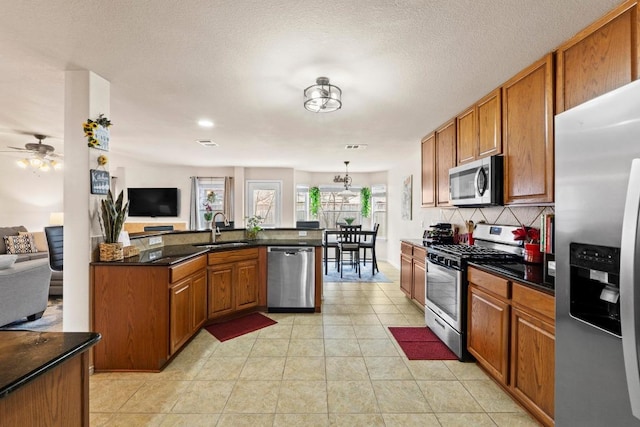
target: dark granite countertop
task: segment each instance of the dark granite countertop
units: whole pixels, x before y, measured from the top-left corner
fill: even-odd
[[[86,350],[97,343],[101,337],[99,333],[83,332],[40,332],[15,330],[13,331],[0,331],[0,398],[2,398],[61,363]]]
[[[206,243],[195,245],[189,244],[164,246],[153,249],[142,251],[137,256],[129,257],[119,261],[104,262],[96,261],[91,263],[92,265],[127,266],[142,265],[167,266],[179,263],[198,256],[212,252],[216,252],[245,249],[254,247],[271,246],[278,246],[317,247],[322,246],[322,239],[308,239],[304,240],[292,239],[258,239],[250,241],[239,241],[246,244],[239,246],[230,246],[229,244],[234,242],[221,241],[214,243]]]
[[[530,264],[519,262],[470,262],[469,265],[493,274],[499,275],[508,279],[513,280],[551,295],[555,295],[555,286],[544,282],[544,273],[542,264]]]

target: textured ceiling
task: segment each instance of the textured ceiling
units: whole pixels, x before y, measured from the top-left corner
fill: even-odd
[[[420,138],[617,5],[619,0],[409,0],[295,1],[135,0],[99,1],[3,0],[0,21],[0,150],[35,141],[21,132],[50,134],[49,144],[64,152],[64,70],[89,69],[111,82],[112,152],[153,162],[200,166],[277,166],[309,171],[342,171],[344,160],[350,160],[350,172],[382,171],[414,160]],[[302,107],[302,90],[324,75],[343,90],[343,109],[330,114],[313,114]],[[213,139],[220,147],[207,149],[194,142],[198,139]],[[213,129],[201,129],[196,121],[206,117],[216,122]],[[369,144],[365,151],[346,152],[345,144]]]

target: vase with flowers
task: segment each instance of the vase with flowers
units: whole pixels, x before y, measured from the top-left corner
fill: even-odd
[[[524,247],[523,258],[524,262],[533,263],[535,264],[542,263],[543,257],[540,249],[540,245],[539,241],[540,237],[540,233],[539,229],[523,226],[513,231],[514,236],[514,240],[524,240]]]
[[[257,239],[257,235],[262,229],[261,225],[265,219],[259,215],[255,215],[250,217],[246,218],[246,226],[245,233],[247,240],[253,240]]]
[[[206,200],[202,203],[205,209],[204,216],[205,221],[209,224],[211,229],[214,230],[214,226],[212,223],[214,213],[213,210],[213,205],[215,201],[216,196],[214,191],[208,191]]]

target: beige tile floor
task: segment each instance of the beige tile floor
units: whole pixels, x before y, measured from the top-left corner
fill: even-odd
[[[267,314],[279,323],[221,344],[203,329],[161,373],[98,373],[90,377],[90,418],[92,426],[425,426],[535,426],[539,425],[474,364],[455,361],[409,361],[388,331],[387,326],[424,326],[423,313],[410,302],[399,289],[399,272],[388,264],[380,263],[381,270],[393,283],[325,283],[322,314]]]

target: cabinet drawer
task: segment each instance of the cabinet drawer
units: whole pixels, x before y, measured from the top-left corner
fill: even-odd
[[[181,263],[173,267],[169,267],[170,274],[169,279],[171,283],[178,281],[198,271],[206,268],[206,258],[203,256],[198,256],[197,258]]]
[[[426,248],[414,246],[413,249],[413,256],[416,262],[425,263],[426,255]]]
[[[208,256],[208,265],[221,264],[225,263],[241,261],[242,260],[258,258],[259,248],[249,248],[247,249],[234,250],[209,253]]]
[[[498,277],[486,272],[470,267],[468,269],[468,281],[498,296],[508,299],[510,298],[510,283],[508,280]]]
[[[408,256],[413,256],[413,245],[409,244],[410,243],[401,242],[401,253]]]
[[[513,283],[512,296],[513,304],[530,312],[532,311],[548,318],[553,321],[555,320],[555,298],[550,295],[523,285],[517,283]]]

